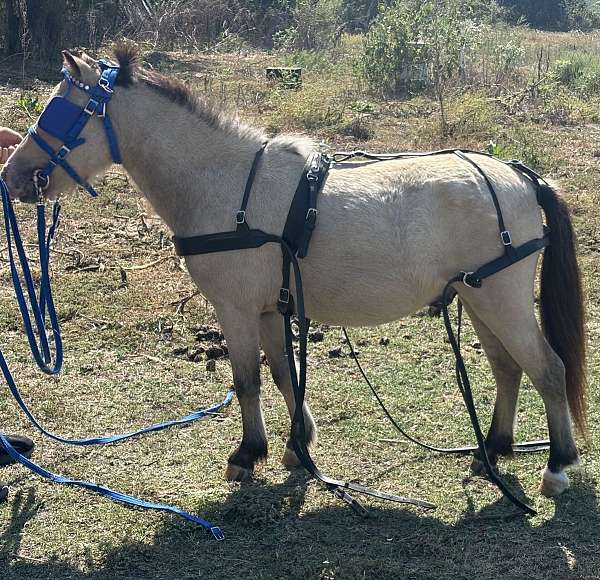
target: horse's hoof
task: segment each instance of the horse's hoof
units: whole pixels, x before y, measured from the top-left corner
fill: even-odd
[[[471,464],[470,468],[472,475],[477,476],[485,476],[487,473],[484,463],[476,457],[474,457]],[[497,465],[492,461],[492,467],[494,472],[498,473]]]
[[[476,476],[483,475],[485,472],[485,467],[482,461],[481,461],[477,458],[473,458],[470,468],[471,474]]]
[[[282,458],[282,463],[285,468],[289,470],[299,467],[301,463],[296,454],[294,450],[287,447],[286,448]]]
[[[252,479],[253,475],[253,470],[237,465],[230,463],[229,462],[226,469],[225,476],[226,480],[233,482],[235,481],[240,482],[248,481]]]
[[[540,488],[540,492],[546,497],[554,497],[560,494],[569,488],[570,484],[568,476],[564,470],[558,473],[555,473],[551,471],[546,467],[543,472],[542,481]]]

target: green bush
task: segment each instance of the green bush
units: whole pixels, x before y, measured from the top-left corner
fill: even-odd
[[[383,8],[366,36],[365,42],[364,53],[359,63],[360,69],[371,86],[382,93],[398,93],[408,88],[407,73],[421,54],[421,47],[417,43],[417,38],[414,28],[413,15],[406,4],[397,2],[391,6]]]
[[[315,50],[331,48],[338,42],[344,27],[341,19],[342,11],[342,0],[296,0],[295,4],[290,13],[291,24],[286,28],[274,33],[273,40],[276,47],[285,50]]]
[[[561,60],[557,61],[554,66],[553,72],[556,79],[559,83],[578,92],[588,95],[597,95],[600,91],[600,55],[587,53],[580,51],[576,51],[562,56]]]

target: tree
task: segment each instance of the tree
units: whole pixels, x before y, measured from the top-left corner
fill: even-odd
[[[525,19],[531,26],[542,29],[553,30],[567,30],[575,28],[587,29],[599,26],[598,16],[586,0],[499,0],[500,5],[507,8],[513,20]]]
[[[440,121],[442,134],[447,133],[446,96],[450,80],[459,72],[461,64],[460,55],[467,49],[475,45],[479,37],[475,19],[482,16],[494,3],[483,3],[478,0],[395,0],[392,4],[382,10],[370,29],[365,42],[365,50],[362,61],[362,69],[370,84],[384,92],[398,93],[410,85],[410,70],[420,63],[426,63],[435,95],[440,107]]]

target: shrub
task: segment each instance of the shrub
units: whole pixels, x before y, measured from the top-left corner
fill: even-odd
[[[284,50],[315,50],[331,48],[338,42],[344,27],[341,17],[342,11],[342,0],[297,0],[290,14],[291,23],[288,27],[275,33],[273,38],[275,46]]]
[[[556,62],[553,71],[555,77],[559,83],[586,95],[594,95],[600,93],[600,56],[595,54],[591,54],[580,51],[575,51],[562,56],[561,60]]]

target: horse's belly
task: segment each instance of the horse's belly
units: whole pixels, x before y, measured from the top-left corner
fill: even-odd
[[[346,277],[333,276],[324,272],[320,274],[305,267],[303,278],[306,312],[309,318],[330,324],[354,326],[371,326],[396,320],[409,315],[438,299],[442,290],[441,284],[421,279],[417,280],[412,276],[402,277],[401,271],[365,272]]]

